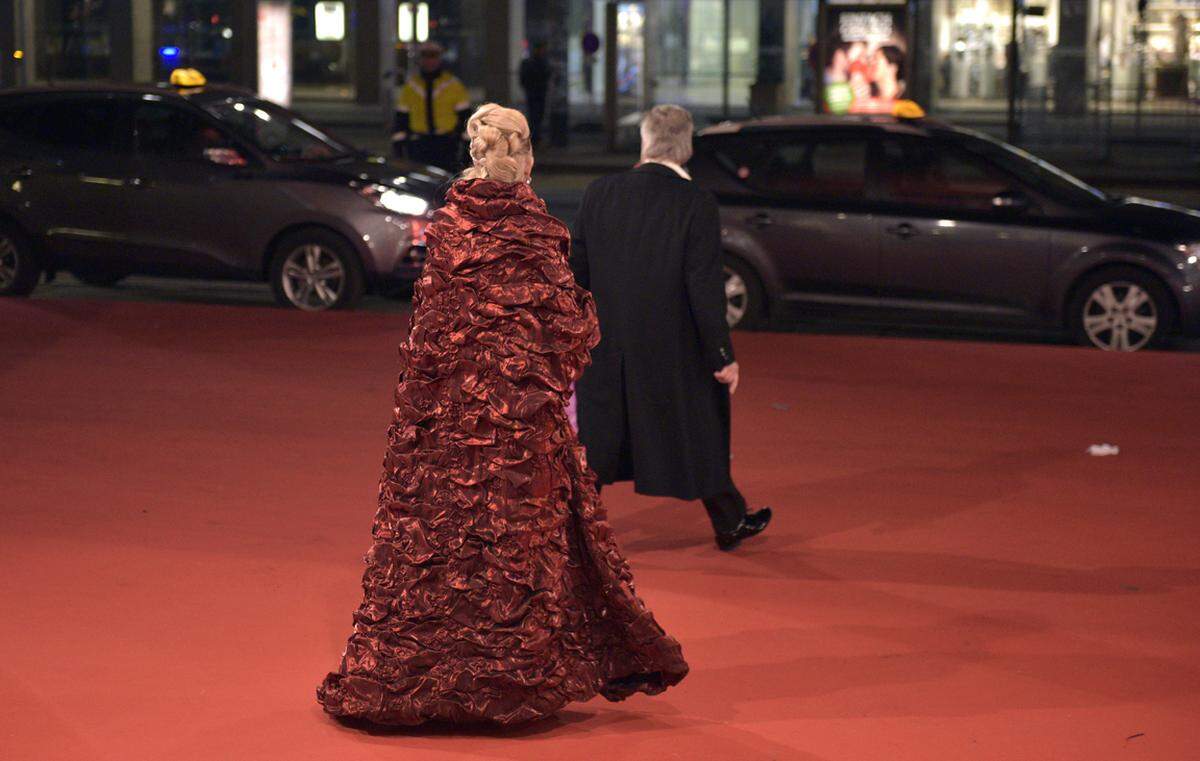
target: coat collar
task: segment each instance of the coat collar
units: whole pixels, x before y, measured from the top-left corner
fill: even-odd
[[[646,161],[638,164],[634,167],[634,171],[647,171],[664,176],[673,177],[690,181],[692,178],[683,168],[677,164],[657,161]]]

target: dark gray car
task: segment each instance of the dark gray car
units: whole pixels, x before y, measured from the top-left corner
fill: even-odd
[[[1200,333],[1200,213],[1143,199],[1111,197],[1020,150],[977,133],[926,120],[799,117],[720,125],[700,132],[690,167],[694,177],[717,195],[722,210],[729,322],[751,328],[783,314],[889,321],[1004,325],[1068,330],[1083,344],[1129,352],[1157,343],[1176,332]]]
[[[305,122],[293,113],[238,89],[215,87],[181,90],[158,88],[28,89],[0,92],[0,295],[29,294],[44,273],[64,269],[93,284],[111,284],[130,274],[269,280],[279,302],[311,311],[350,306],[367,290],[418,277],[424,257],[424,230],[440,188],[450,178],[443,170],[373,158]]]

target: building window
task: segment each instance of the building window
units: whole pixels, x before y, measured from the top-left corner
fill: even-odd
[[[1006,74],[1006,48],[1011,36],[1011,0],[935,0],[934,15],[936,41],[935,96],[939,105],[988,105],[994,101],[1002,101],[1007,97]]]
[[[1012,38],[1012,0],[934,0],[933,98],[937,106],[970,110],[974,108],[995,109],[1008,98],[1008,46]],[[1065,59],[1080,52],[1059,50],[1059,0],[1025,0],[1018,15],[1017,39],[1020,52],[1020,75],[1017,80],[1017,97],[1027,103],[1049,103],[1053,98],[1056,73],[1071,84],[1072,89],[1085,86],[1072,72],[1063,69]]]
[[[743,111],[748,107],[750,86],[755,80],[758,68],[760,4],[757,0],[692,0],[686,4],[669,0],[617,3],[617,85],[623,111],[635,110],[650,102],[671,102],[686,106],[720,110],[725,104],[727,79],[729,105],[736,111]],[[571,30],[573,102],[594,105],[602,99],[603,73],[603,50],[590,51],[582,49],[583,35],[590,33],[603,40],[605,2],[593,0],[588,13],[579,13]],[[788,0],[798,7],[816,7],[805,0]]]
[[[656,103],[675,103],[690,109],[699,125],[728,116],[744,117],[752,111],[751,93],[756,84],[776,88],[759,100],[773,110],[809,110],[818,85],[817,38],[818,0],[645,0],[615,3],[617,28],[616,63],[619,120]],[[566,64],[572,123],[578,129],[597,130],[603,122],[606,0],[572,3],[565,36],[568,41]]]
[[[1117,103],[1133,104],[1142,101],[1181,102],[1200,96],[1200,6],[1175,0],[1148,0],[1139,14],[1137,0],[1099,0],[1099,29],[1097,51],[1099,77],[1107,84],[1110,98]]]
[[[694,0],[687,6],[686,37],[678,36],[665,23],[657,26],[660,39],[653,42],[661,46],[667,60],[684,58],[687,69],[672,76],[667,76],[660,87],[662,98],[681,100],[697,106],[719,107],[725,104],[727,77],[729,106],[740,112],[748,106],[750,86],[756,76],[758,59],[759,2],[726,2],[722,0]],[[673,4],[659,2],[660,12],[670,12]],[[685,51],[672,54],[671,47],[685,45]]]
[[[231,80],[233,72],[234,0],[158,0],[156,45],[154,53],[156,78],[160,81],[168,80],[171,70],[181,67],[189,67],[199,69],[210,82],[226,82]]]
[[[293,56],[293,91],[296,98],[341,100],[355,98],[355,2],[351,0],[296,0],[292,3],[293,23],[292,34]]]
[[[37,59],[38,77],[45,80],[81,80],[107,77],[111,75],[110,63],[111,53],[111,20],[108,0],[40,0],[35,6],[35,19],[39,53]]]

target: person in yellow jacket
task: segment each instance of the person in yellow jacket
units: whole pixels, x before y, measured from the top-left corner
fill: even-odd
[[[419,48],[419,68],[407,80],[399,91],[392,142],[394,153],[416,162],[437,166],[453,172],[460,168],[459,149],[466,122],[470,114],[469,96],[465,85],[452,73],[444,68],[441,45],[428,41]]]

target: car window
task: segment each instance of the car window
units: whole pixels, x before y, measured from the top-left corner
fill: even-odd
[[[868,143],[865,138],[849,139],[830,138],[799,142],[788,141],[775,144],[765,152],[764,160],[758,167],[751,167],[745,181],[752,187],[770,194],[794,199],[833,200],[861,198],[865,189]]]
[[[27,100],[18,100],[18,98],[7,98],[5,102],[0,102],[0,140],[20,139],[27,140],[36,140],[37,126],[37,107]]]
[[[113,151],[118,117],[118,106],[113,100],[104,98],[57,98],[37,98],[21,101],[10,107],[0,109],[0,128],[6,135],[47,146],[87,151]]]
[[[993,207],[993,199],[1002,192],[1014,189],[1016,184],[1011,176],[980,158],[949,144],[925,138],[902,136],[891,136],[881,142],[881,162],[879,178],[875,191],[881,201],[913,206],[949,210],[990,211]]]
[[[168,158],[203,161],[205,149],[227,147],[230,143],[218,128],[206,122],[201,116],[174,105],[157,102],[141,102],[135,106],[133,116],[136,149],[139,153]]]
[[[763,139],[759,136],[739,136],[737,140],[726,141],[715,149],[714,158],[752,190],[774,197],[802,200],[825,201],[863,198],[866,186],[869,139],[864,135],[822,135],[818,134]]]
[[[825,192],[842,197],[861,198],[865,189],[868,143],[864,138],[852,140],[833,140],[814,143],[811,152],[812,171],[811,180],[816,186],[816,193]]]
[[[1020,149],[994,139],[984,134],[961,130],[945,133],[942,138],[953,142],[971,153],[984,157],[1027,184],[1069,205],[1092,205],[1106,202],[1110,199],[1104,192]]]
[[[218,102],[205,106],[206,111],[242,138],[249,141],[277,161],[324,161],[351,155],[353,149],[338,142],[331,137],[282,108],[258,99],[244,98]]]

